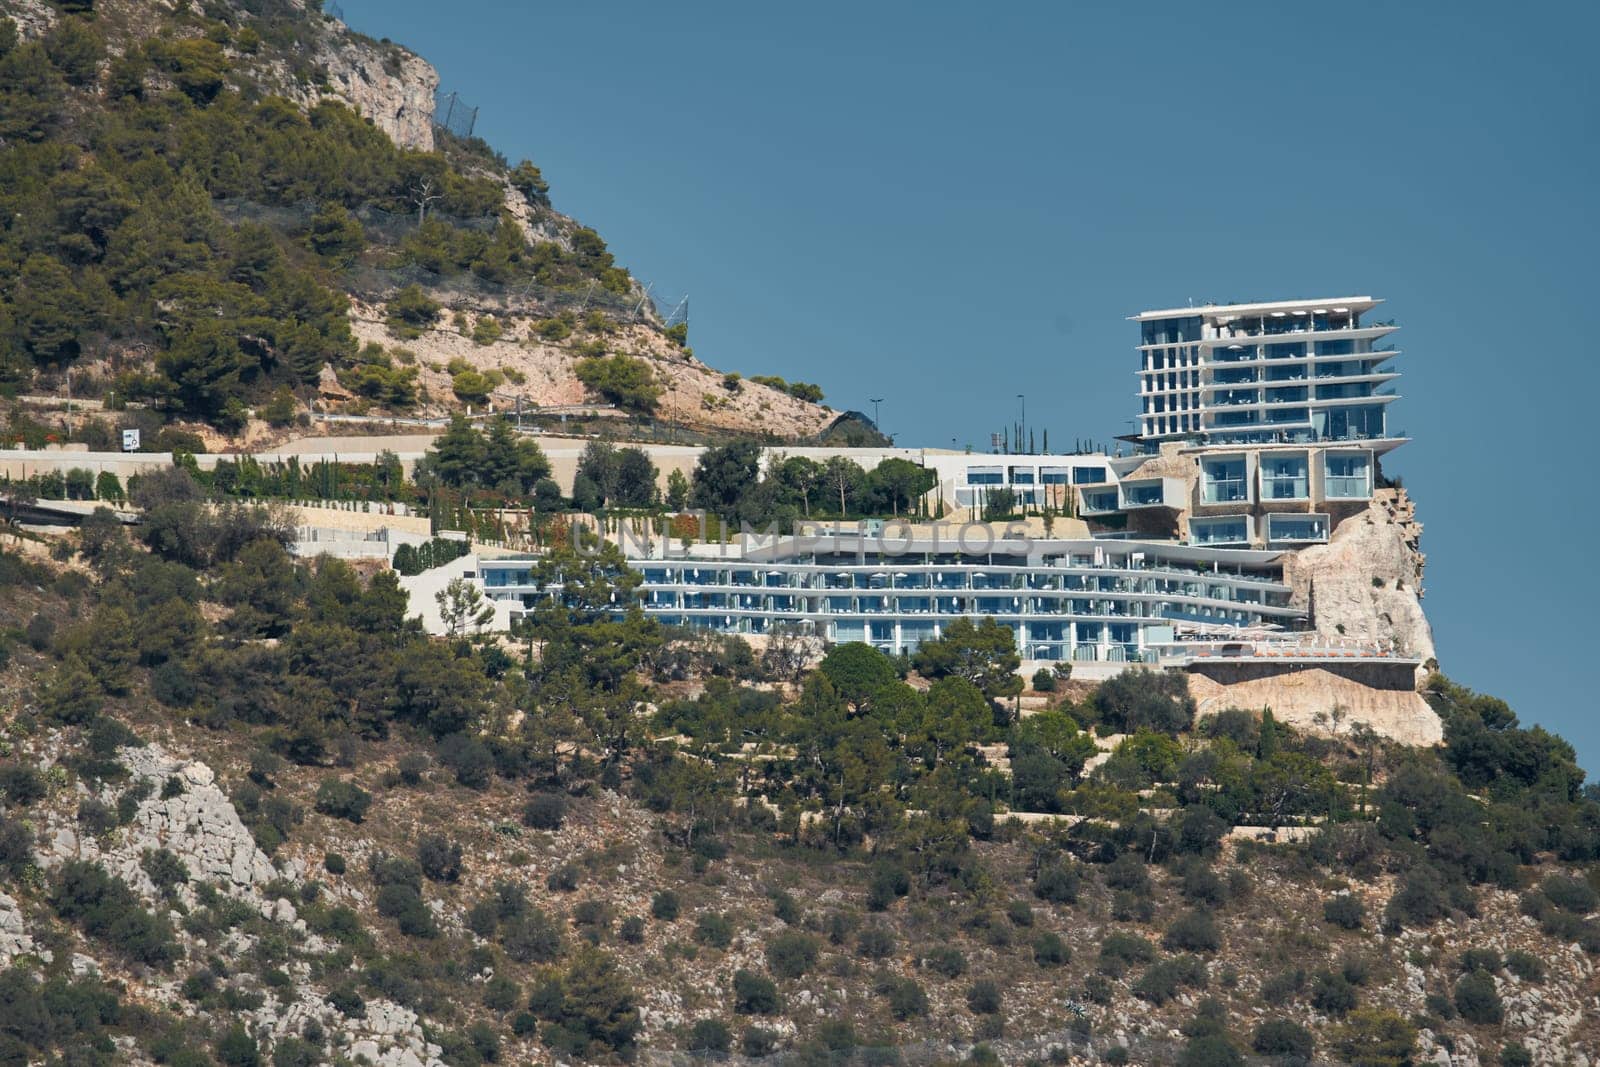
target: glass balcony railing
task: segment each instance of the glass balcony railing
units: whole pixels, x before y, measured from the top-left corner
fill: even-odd
[[[1363,499],[1370,496],[1367,478],[1363,475],[1359,476],[1340,476],[1328,475],[1325,480],[1325,496],[1330,499]]]
[[[1205,503],[1233,503],[1248,500],[1248,487],[1245,479],[1242,477],[1234,479],[1207,480],[1201,497]]]
[[[1306,499],[1309,495],[1309,484],[1306,476],[1290,476],[1288,477],[1269,477],[1264,479],[1263,491],[1266,499],[1280,500],[1297,499]]]

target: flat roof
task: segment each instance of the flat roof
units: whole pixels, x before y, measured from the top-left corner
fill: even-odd
[[[1247,315],[1279,311],[1351,308],[1364,311],[1376,306],[1384,301],[1367,295],[1346,296],[1265,302],[1226,304],[1208,303],[1190,307],[1159,310],[1148,310],[1129,317],[1129,321],[1142,321],[1180,317],[1230,315]]]

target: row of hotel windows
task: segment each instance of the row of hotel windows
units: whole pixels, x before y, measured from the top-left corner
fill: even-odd
[[[984,466],[980,467],[969,467],[966,472],[966,484],[970,486],[1029,485],[1064,485],[1069,484],[1099,484],[1107,481],[1107,469],[1103,466],[1045,467],[1034,468],[1029,466]]]
[[[1161,436],[1170,434],[1198,432],[1201,428],[1199,413],[1177,415],[1147,416],[1144,421],[1145,427],[1143,432],[1147,436]]]
[[[1076,632],[1070,628],[1054,630],[1036,625],[1028,629],[1012,624],[1015,645],[1027,659],[1126,662],[1157,662],[1156,652],[1142,648],[1137,639],[1141,626],[1113,624],[1106,630],[1084,629],[1097,624],[1079,624]],[[933,625],[901,621],[835,619],[819,623],[815,630],[834,643],[865,642],[890,655],[915,652],[921,643],[933,640],[938,634]],[[759,617],[660,614],[663,623],[728,633],[766,634],[773,622]],[[1170,628],[1162,628],[1163,636],[1170,637]]]
[[[1368,343],[1349,339],[1315,342],[1309,349],[1306,341],[1294,342],[1272,343],[1262,345],[1233,343],[1219,344],[1210,350],[1210,361],[1214,363],[1249,361],[1262,357],[1268,360],[1305,358],[1309,351],[1320,357],[1347,356],[1370,351],[1364,346]]]
[[[1367,453],[1324,453],[1323,458],[1323,498],[1328,499],[1364,499],[1371,496],[1371,462]],[[1285,456],[1262,456],[1260,470],[1261,500],[1310,499],[1309,457],[1305,454]],[[1246,502],[1253,498],[1245,458],[1206,459],[1202,462],[1201,501],[1208,504]]]
[[[1265,515],[1261,539],[1269,545],[1313,544],[1326,542],[1331,531],[1330,517],[1325,514],[1273,514]],[[1219,547],[1248,545],[1252,543],[1253,519],[1249,516],[1192,517],[1189,521],[1189,541],[1190,545]]]
[[[647,592],[643,605],[646,610],[722,610],[811,616],[832,615],[884,615],[948,617],[1042,615],[1079,618],[1096,617],[1154,618],[1210,612],[1230,618],[1237,614],[1250,615],[1260,604],[1252,601],[1232,601],[1246,606],[1239,609],[1196,603],[1196,598],[1176,596],[1171,600],[1054,600],[992,597],[869,597],[833,596],[809,599],[793,596],[685,592],[654,590]],[[1326,535],[1316,538],[1301,536],[1298,540],[1326,540]]]
[[[1160,348],[1147,350],[1142,353],[1142,368],[1146,371],[1170,370],[1198,366],[1200,362],[1200,348],[1196,346],[1180,346],[1162,349]]]

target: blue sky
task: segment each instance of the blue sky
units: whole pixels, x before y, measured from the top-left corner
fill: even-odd
[[[1133,312],[1189,302],[1376,294],[1399,323],[1401,393],[1391,424],[1416,438],[1386,464],[1418,500],[1428,560],[1425,603],[1447,672],[1574,741],[1586,766],[1600,770],[1600,726],[1586,674],[1600,593],[1586,536],[1595,524],[1596,271],[1600,96],[1590,50],[1600,28],[1600,4],[1011,4],[994,11],[954,3],[635,3],[340,0],[353,27],[416,48],[439,68],[445,86],[481,108],[477,131],[513,161],[526,156],[544,168],[557,207],[599,229],[623,263],[662,292],[691,295],[691,344],[712,366],[818,382],[834,406],[862,408],[881,395],[883,428],[905,445],[980,444],[1014,417],[1024,392],[1030,425],[1049,428],[1053,446],[1126,432],[1135,409]]]

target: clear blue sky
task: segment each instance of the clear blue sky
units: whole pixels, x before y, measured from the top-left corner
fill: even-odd
[[[1591,46],[1600,33],[1600,4],[1290,4],[948,3],[804,4],[340,0],[353,27],[416,48],[439,68],[445,85],[481,108],[478,132],[513,161],[528,156],[543,168],[558,208],[597,228],[636,276],[692,298],[691,344],[712,366],[818,382],[834,406],[870,410],[867,397],[883,396],[882,425],[905,445],[979,444],[1013,417],[1025,392],[1029,424],[1050,429],[1052,446],[1125,432],[1135,407],[1133,312],[1195,301],[1376,294],[1400,323],[1402,394],[1391,423],[1416,438],[1385,465],[1418,499],[1428,560],[1425,601],[1446,671],[1574,741],[1586,766],[1600,770],[1600,728],[1590,674],[1599,590],[1588,538],[1596,526],[1596,270],[1600,94]]]

